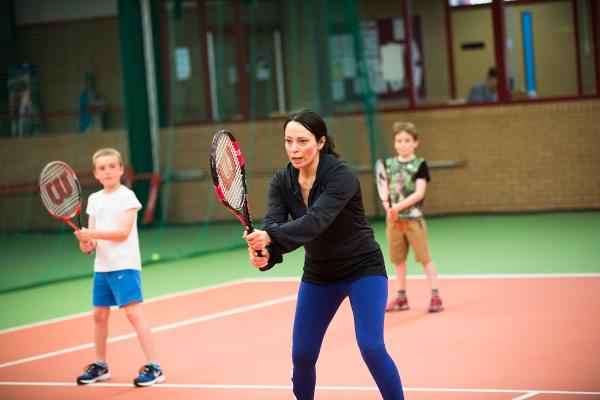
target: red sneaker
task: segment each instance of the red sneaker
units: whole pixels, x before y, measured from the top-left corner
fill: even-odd
[[[442,311],[444,309],[442,301],[440,297],[438,296],[433,296],[431,299],[428,311],[431,313],[438,312]]]
[[[400,311],[409,309],[409,305],[407,300],[406,298],[400,299],[402,298],[397,297],[388,304],[386,308],[386,312]]]

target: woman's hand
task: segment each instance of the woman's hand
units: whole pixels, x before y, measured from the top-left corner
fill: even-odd
[[[251,264],[257,268],[262,268],[267,266],[270,255],[267,249],[261,249],[260,256],[257,255],[257,251],[249,247],[248,249],[250,261]]]
[[[266,231],[259,230],[255,230],[249,234],[245,231],[243,237],[247,242],[249,247],[254,250],[257,251],[265,249],[267,245],[271,244],[271,239],[269,235]]]

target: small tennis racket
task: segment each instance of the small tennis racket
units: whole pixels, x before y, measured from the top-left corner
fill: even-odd
[[[216,194],[219,199],[239,220],[243,225],[249,234],[254,231],[248,206],[247,195],[247,189],[245,175],[244,160],[239,146],[233,135],[228,130],[220,130],[213,136],[210,159],[211,172]],[[261,252],[256,252],[260,256]]]
[[[75,230],[80,230],[82,226],[80,217],[82,193],[79,181],[74,171],[65,163],[61,161],[53,161],[46,165],[41,172],[39,179],[40,192],[43,203],[51,215],[67,223]],[[77,221],[77,225],[71,220],[76,217]]]
[[[381,201],[387,204],[388,207],[391,207],[391,202],[389,184],[386,167],[383,160],[378,159],[375,164],[375,176],[377,191]]]

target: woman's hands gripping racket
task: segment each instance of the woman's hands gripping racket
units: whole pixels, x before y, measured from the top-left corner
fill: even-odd
[[[214,135],[212,142],[210,160],[211,172],[216,194],[219,199],[240,221],[244,226],[246,230],[246,234],[252,233],[254,230],[248,206],[245,175],[244,160],[239,145],[231,133],[226,130],[221,130]],[[259,249],[256,254],[261,257],[261,252]]]
[[[378,159],[375,164],[375,174],[376,186],[378,194],[387,212],[391,207],[391,202],[390,193],[389,182],[387,174],[387,170],[384,162],[380,159]]]

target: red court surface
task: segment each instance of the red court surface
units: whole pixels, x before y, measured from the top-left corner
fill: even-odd
[[[144,360],[136,338],[122,311],[113,310],[110,322],[109,361],[112,379],[102,384],[77,386],[74,379],[93,358],[91,315],[86,315],[0,332],[0,399],[201,399],[220,400],[243,399],[278,400],[291,399],[291,332],[298,281],[241,281],[145,302],[144,312],[153,329],[160,362],[167,378],[165,382],[150,388],[134,388],[131,383]],[[400,371],[407,399],[414,400],[518,400],[583,400],[600,399],[600,319],[597,311],[600,307],[600,277],[454,278],[445,277],[440,286],[447,310],[437,314],[427,314],[428,290],[425,279],[408,280],[411,310],[386,315],[386,344]],[[351,310],[346,300],[328,330],[317,367],[317,400],[364,400],[381,398],[361,357],[355,341]],[[393,293],[394,281],[390,279],[390,297]]]

